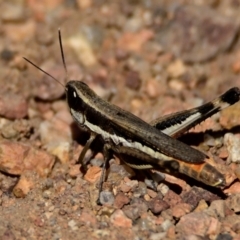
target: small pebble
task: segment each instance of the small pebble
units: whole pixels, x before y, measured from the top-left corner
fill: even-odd
[[[186,68],[183,62],[179,59],[180,60],[177,60],[173,62],[168,66],[167,71],[171,78],[178,78],[183,75],[186,71]]]
[[[188,213],[192,210],[192,206],[190,204],[184,203],[180,203],[176,205],[172,208],[172,214],[174,217],[179,219],[180,218]]]
[[[226,205],[236,213],[240,212],[240,193],[235,193],[237,194],[234,194],[228,197],[228,199],[226,201]]]
[[[70,230],[76,231],[78,228],[76,222],[74,220],[70,220],[68,223],[68,226],[72,229]]]
[[[5,93],[1,93],[0,102],[0,115],[9,119],[20,119],[26,117],[28,113],[28,104],[25,98],[21,95],[15,93],[9,92]]]
[[[127,218],[125,214],[124,214],[122,210],[117,210],[111,215],[110,220],[112,224],[119,227],[128,228],[132,227],[132,223],[131,219]]]
[[[199,236],[204,236],[213,234],[213,235],[219,232],[221,225],[217,218],[208,215],[207,213],[203,212],[197,213],[193,212],[183,216],[177,224],[176,227],[176,231],[181,233],[184,236],[192,234],[201,235]]]
[[[102,205],[106,205],[111,206],[113,205],[115,199],[113,193],[111,192],[106,191],[102,191],[100,194],[100,202]]]
[[[51,191],[47,190],[45,190],[42,195],[45,199],[49,199],[51,195]]]
[[[166,239],[166,234],[168,233],[164,232],[159,232],[161,233],[152,233],[149,238],[149,240],[157,240]]]
[[[14,195],[19,198],[24,198],[29,192],[29,191],[33,189],[36,184],[37,179],[34,178],[34,174],[30,172],[23,172],[25,173],[21,175],[20,179],[16,185],[13,190]]]
[[[129,203],[130,201],[130,200],[124,193],[120,192],[116,195],[114,202],[114,207],[119,208],[117,209],[121,209],[124,205]]]
[[[90,167],[87,171],[87,172],[84,177],[84,179],[92,183],[94,183],[98,181],[100,177],[102,170],[101,168],[96,166],[94,166]]]
[[[164,231],[166,231],[173,225],[171,221],[168,219],[167,219],[161,224],[161,228],[162,227]]]
[[[144,218],[140,218],[137,222],[138,227],[142,230],[148,230],[152,228],[152,221],[148,220],[150,219]]]
[[[167,209],[169,208],[169,204],[165,201],[161,199],[163,198],[157,197],[155,197],[155,198],[149,201],[148,205],[150,209],[154,214],[158,214],[162,212],[162,211]]]
[[[240,147],[239,149],[240,144],[240,140],[239,136],[237,136],[231,133],[228,133],[224,135],[224,145],[225,145],[227,149],[229,154],[228,159],[227,158],[228,163],[232,162],[239,163],[240,161]]]
[[[73,52],[80,53],[76,55],[84,66],[89,67],[95,65],[97,62],[97,60],[92,47],[90,43],[84,35],[79,33],[77,34],[73,35],[67,39],[67,44],[75,51]]]

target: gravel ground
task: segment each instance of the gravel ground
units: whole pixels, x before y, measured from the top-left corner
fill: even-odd
[[[62,63],[57,31],[60,27],[68,72],[68,79],[83,80],[101,97],[138,116],[148,122],[166,114],[195,107],[215,98],[231,87],[240,87],[240,42],[239,38],[240,10],[240,1],[214,0],[175,1],[171,0],[114,1],[90,0],[50,0],[46,1],[24,0],[0,1],[0,171],[0,238],[5,240],[20,239],[166,239],[185,239],[189,240],[206,239],[240,239],[240,127],[240,103],[236,104],[215,115],[186,134],[181,140],[205,152],[210,156],[211,164],[224,174],[227,183],[224,189],[213,188],[187,177],[166,175],[165,180],[160,182],[155,191],[146,186],[143,177],[127,168],[116,158],[111,161],[101,200],[102,206],[96,204],[98,193],[98,184],[103,158],[101,152],[94,156],[85,173],[77,162],[78,157],[89,136],[74,124],[65,100],[64,87],[23,60],[23,56],[31,60],[65,84],[66,76]],[[93,147],[99,147],[97,141]]]

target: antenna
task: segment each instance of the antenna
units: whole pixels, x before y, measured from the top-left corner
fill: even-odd
[[[22,58],[25,60],[36,68],[38,69],[53,79],[57,82],[62,86],[63,86],[64,89],[66,87],[58,80],[50,74],[45,71],[38,66],[28,59],[24,57]]]
[[[61,31],[59,27],[58,32],[58,34],[60,47],[62,60],[65,71],[66,77],[66,81],[68,78],[68,73],[65,60],[63,48],[62,43]]]
[[[65,71],[66,77],[65,77],[66,79],[65,80],[69,79],[68,78],[68,73],[65,60],[63,48],[62,44],[61,31],[59,27],[58,32],[58,34],[60,47],[62,60]],[[50,74],[45,71],[38,66],[34,63],[28,59],[24,57],[22,58],[25,60],[36,68],[44,73],[53,79],[65,88],[65,86],[58,80]]]

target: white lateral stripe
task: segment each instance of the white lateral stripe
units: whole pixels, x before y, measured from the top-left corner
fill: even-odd
[[[177,124],[176,124],[167,128],[161,131],[167,135],[171,136],[180,131],[184,128],[191,124],[191,123],[195,121],[202,116],[201,113],[198,112],[190,116],[183,121],[181,122],[183,123]]]
[[[132,168],[139,169],[151,169],[154,167],[152,165],[148,164],[139,165],[131,164],[125,161],[123,160],[125,159],[122,159],[126,164]]]
[[[230,106],[230,104],[226,102],[220,101],[219,103],[215,104],[215,107],[220,107],[220,110],[222,110]]]
[[[78,112],[74,110],[71,108],[70,107],[70,111],[72,115],[72,116],[77,123],[82,124],[84,123],[84,117],[82,113],[80,112]]]
[[[161,152],[156,151],[151,148],[141,144],[142,143],[136,142],[130,142],[125,139],[125,138],[117,136],[116,134],[111,134],[101,129],[100,127],[89,122],[85,119],[84,122],[84,126],[85,126],[90,130],[95,133],[102,136],[103,139],[106,140],[106,141],[111,139],[116,145],[123,144],[121,145],[126,147],[133,148],[134,148],[149,155],[154,158],[162,160],[171,160],[174,158],[171,158],[165,155],[160,153]],[[74,118],[79,115],[80,114],[72,109],[71,108],[71,112]],[[79,117],[83,117],[81,113]]]
[[[195,121],[199,119],[203,115],[199,112],[196,112],[196,113],[190,116],[185,120],[181,123],[180,124],[176,124],[167,128],[161,131],[164,133],[170,136],[171,136],[177,133],[186,127],[191,124]],[[220,111],[230,106],[230,104],[221,100],[221,98],[218,98],[213,101],[212,102],[213,106],[214,104],[214,108],[209,111],[208,113],[213,111],[218,108],[219,108],[219,112]]]

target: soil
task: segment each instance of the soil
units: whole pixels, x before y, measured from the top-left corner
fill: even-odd
[[[116,157],[111,160],[100,198],[101,205],[97,204],[99,179],[103,162],[102,143],[96,140],[86,154],[84,161],[96,152],[87,166],[78,162],[78,158],[90,134],[77,126],[70,114],[65,98],[65,84],[71,79],[85,82],[94,92],[102,98],[134,114],[148,122],[168,114],[196,107],[216,98],[232,87],[240,87],[240,41],[239,36],[240,12],[240,1],[205,1],[148,0],[143,1],[59,0],[42,1],[28,0],[0,1],[0,188],[0,239],[12,239],[195,239],[240,239],[240,149],[240,104],[237,103],[215,115],[184,134],[179,140],[207,154],[209,163],[224,176],[226,183],[223,188],[211,187],[191,178],[177,173],[161,175],[154,170],[149,174],[163,179],[154,187],[144,171],[139,173],[126,166]],[[58,28],[61,33],[67,72],[63,67],[58,38]],[[58,82],[21,58],[25,57],[58,80]]]

